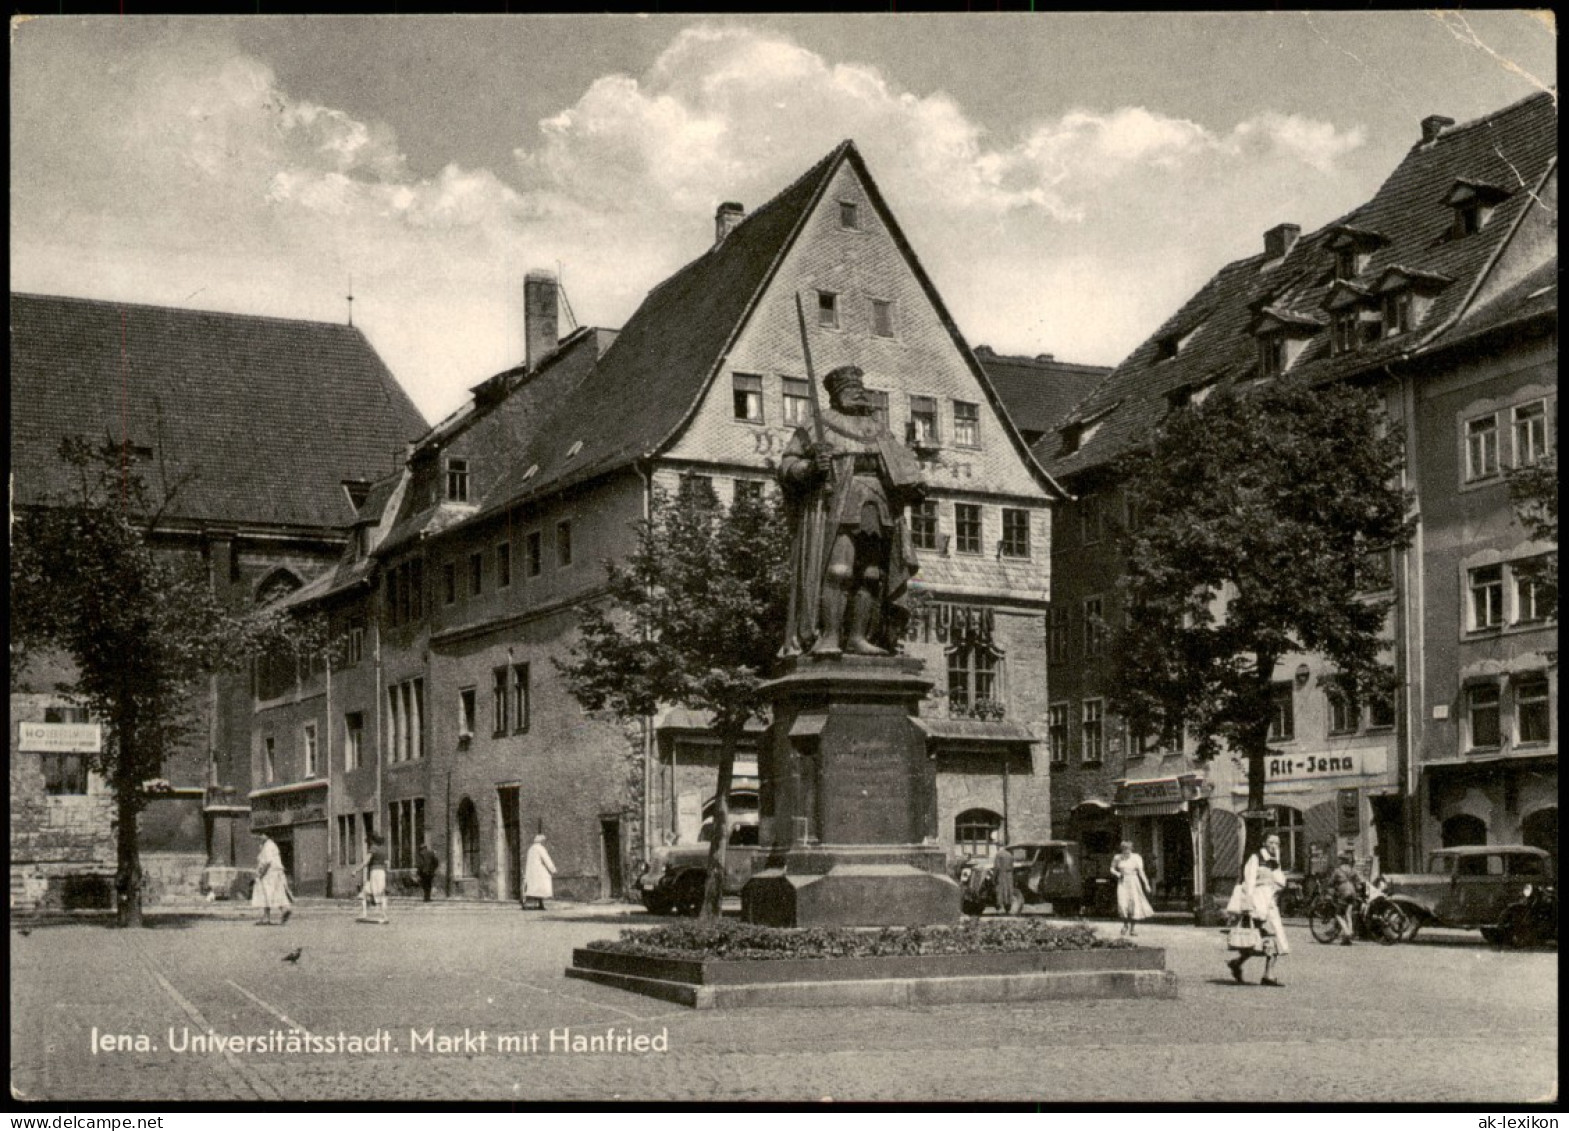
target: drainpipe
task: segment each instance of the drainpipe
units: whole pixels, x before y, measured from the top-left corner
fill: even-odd
[[[642,721],[643,771],[642,818],[643,861],[652,861],[655,844],[653,825],[654,801],[653,795],[655,739],[653,717],[645,717]],[[639,466],[644,483],[642,507],[643,521],[650,521],[652,513],[653,466],[651,461],[645,461]],[[672,784],[674,780],[674,750],[672,746]]]
[[[1404,708],[1397,716],[1401,726],[1397,738],[1400,791],[1405,838],[1404,866],[1409,871],[1417,871],[1422,855],[1422,809],[1419,796],[1423,785],[1418,753],[1424,728],[1425,688],[1425,652],[1423,627],[1425,618],[1425,541],[1421,510],[1421,481],[1415,466],[1419,457],[1415,376],[1410,366],[1403,367],[1400,381],[1407,457],[1402,470],[1402,485],[1414,492],[1416,511],[1412,545],[1402,553],[1402,589],[1397,607],[1401,611],[1405,655]]]
[[[325,874],[326,894],[332,895],[332,879],[335,856],[334,850],[336,818],[334,806],[335,792],[333,788],[333,707],[332,662],[330,642],[324,651],[325,685],[325,697],[323,725],[325,733],[322,745],[325,762],[327,791],[323,810],[327,815],[327,854]]]

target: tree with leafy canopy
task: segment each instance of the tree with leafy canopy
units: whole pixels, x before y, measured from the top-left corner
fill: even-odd
[[[1126,617],[1113,631],[1111,701],[1138,741],[1147,734],[1175,747],[1185,731],[1195,738],[1200,761],[1214,759],[1224,744],[1247,759],[1249,811],[1262,810],[1276,662],[1291,653],[1321,653],[1331,662],[1328,690],[1353,702],[1394,692],[1396,677],[1380,657],[1390,644],[1382,634],[1394,600],[1369,594],[1384,589],[1390,552],[1410,544],[1409,494],[1399,486],[1403,457],[1398,439],[1386,430],[1372,394],[1343,384],[1315,386],[1288,377],[1260,386],[1219,388],[1203,402],[1172,411],[1145,444],[1125,457],[1117,469],[1138,524],[1123,534],[1129,563],[1120,584]],[[1263,828],[1248,821],[1246,852],[1256,849]]]
[[[59,455],[72,472],[69,494],[18,511],[12,525],[10,626],[13,691],[25,687],[28,665],[48,655],[62,656],[74,665],[75,680],[55,688],[103,724],[103,743],[92,764],[112,789],[116,813],[116,883],[119,925],[142,925],[141,870],[137,836],[138,814],[168,785],[161,777],[167,759],[194,736],[199,692],[209,675],[236,668],[254,657],[282,651],[302,655],[320,646],[321,626],[274,611],[230,610],[214,593],[201,560],[158,546],[161,520],[190,476],[150,489],[127,448],[108,439],[98,447],[79,436],[64,439]]]
[[[685,488],[674,498],[656,488],[649,517],[636,523],[637,542],[624,563],[607,562],[607,598],[584,606],[580,615],[581,637],[569,660],[556,662],[572,693],[587,710],[609,713],[624,721],[647,719],[663,706],[676,705],[709,714],[720,745],[703,912],[705,919],[719,916],[734,758],[748,722],[765,717],[767,702],[761,690],[784,636],[788,587],[788,533],[777,497],[738,493],[728,509],[706,492]]]
[[[1511,565],[1516,577],[1530,581],[1536,588],[1538,614],[1547,618],[1556,618],[1558,595],[1557,553],[1558,527],[1558,486],[1555,451],[1533,463],[1521,465],[1507,472],[1507,483],[1516,518],[1532,540],[1552,544],[1555,550]]]

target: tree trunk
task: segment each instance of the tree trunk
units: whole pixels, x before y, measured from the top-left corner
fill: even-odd
[[[137,831],[138,799],[128,790],[139,790],[139,785],[121,782],[117,798],[117,867],[116,871],[117,925],[121,927],[143,927],[141,874]]]
[[[726,728],[720,731],[720,751],[713,819],[701,918],[712,921],[720,919],[725,877],[727,843],[729,830],[728,797],[733,779],[734,757],[740,735],[738,731]]]
[[[1245,741],[1244,752],[1247,760],[1248,776],[1247,811],[1255,813],[1265,811],[1265,759],[1269,752],[1270,713],[1273,709],[1272,690],[1272,678],[1276,660],[1274,656],[1260,656],[1256,674],[1260,706],[1258,724],[1250,729]],[[1244,818],[1244,862],[1262,846],[1266,824],[1262,818]]]

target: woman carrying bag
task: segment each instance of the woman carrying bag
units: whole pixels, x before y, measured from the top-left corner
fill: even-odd
[[[1285,937],[1276,901],[1277,894],[1287,885],[1281,862],[1279,835],[1270,835],[1261,849],[1246,861],[1242,885],[1245,893],[1244,912],[1250,914],[1259,936],[1258,948],[1237,948],[1241,951],[1227,963],[1236,983],[1244,982],[1243,967],[1252,956],[1262,955],[1265,961],[1264,972],[1259,984],[1274,987],[1283,986],[1273,975],[1279,956],[1289,953],[1289,945]],[[1233,929],[1231,937],[1234,948],[1241,932],[1250,928]]]

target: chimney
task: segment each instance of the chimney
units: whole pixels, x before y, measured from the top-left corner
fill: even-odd
[[[715,247],[722,243],[729,234],[745,218],[745,210],[743,205],[737,202],[724,202],[717,208],[715,216]]]
[[[559,341],[557,280],[554,273],[546,270],[532,270],[527,273],[525,281],[525,368],[530,372],[546,356],[556,349]]]
[[[1440,132],[1445,128],[1455,124],[1455,119],[1439,115],[1431,115],[1421,120],[1422,140],[1423,144],[1431,143],[1436,140]]]
[[[1300,226],[1295,224],[1281,224],[1264,232],[1264,244],[1266,259],[1272,261],[1284,258],[1292,249],[1300,234]]]

